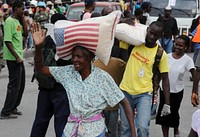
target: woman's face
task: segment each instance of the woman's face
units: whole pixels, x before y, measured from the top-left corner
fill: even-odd
[[[73,51],[72,56],[72,62],[76,71],[83,71],[89,68],[90,70],[91,62],[90,57],[86,55],[84,51],[83,50],[79,48],[75,48]]]
[[[174,45],[175,51],[177,53],[184,53],[185,49],[185,45],[186,47],[185,42],[183,39],[178,38],[177,40],[176,38],[176,41]]]

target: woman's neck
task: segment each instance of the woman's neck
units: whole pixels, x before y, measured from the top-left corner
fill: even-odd
[[[90,68],[82,70],[83,71],[79,71],[80,74],[82,78],[82,80],[85,80],[91,73],[91,66]]]
[[[178,59],[179,59],[186,53],[182,52],[184,53],[179,53],[175,52],[173,53],[172,54],[173,58]]]

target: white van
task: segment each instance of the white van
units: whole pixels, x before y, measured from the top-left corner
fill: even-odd
[[[175,0],[176,2],[175,6],[172,6],[172,16],[176,18],[179,29],[180,34],[184,34],[188,35],[189,33],[189,29],[191,25],[193,19],[197,17],[199,13],[199,0]],[[150,0],[148,1],[152,3],[152,9],[150,13],[151,21],[151,22],[157,20],[157,19],[160,13],[163,17],[164,12],[164,8],[168,5],[168,0]]]

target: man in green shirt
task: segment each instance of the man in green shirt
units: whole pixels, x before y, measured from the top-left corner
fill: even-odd
[[[15,0],[12,7],[13,13],[13,14],[6,19],[4,26],[4,38],[3,57],[6,61],[8,69],[9,75],[9,82],[7,88],[7,93],[3,108],[1,112],[0,119],[6,119],[17,118],[16,114],[17,115],[21,115],[23,114],[19,111],[17,109],[21,101],[22,96],[24,91],[25,83],[25,71],[23,61],[23,36],[27,37],[27,27],[23,16],[24,8],[23,2],[19,0]]]

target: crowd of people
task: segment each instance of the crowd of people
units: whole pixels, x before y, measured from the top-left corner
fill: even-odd
[[[54,125],[56,137],[81,137],[85,136],[90,137],[148,137],[151,117],[151,112],[155,97],[159,93],[159,105],[155,123],[161,125],[163,137],[169,137],[169,128],[174,128],[174,137],[181,137],[179,129],[180,119],[179,111],[184,91],[184,75],[187,71],[191,72],[192,77],[194,81],[192,92],[192,102],[193,106],[199,106],[198,93],[198,85],[200,78],[200,57],[195,54],[195,60],[185,54],[185,50],[190,44],[191,39],[187,36],[183,35],[178,36],[178,29],[176,19],[171,16],[172,8],[166,5],[164,12],[164,16],[159,16],[157,21],[151,21],[149,15],[152,6],[151,2],[133,1],[132,9],[121,1],[123,12],[119,23],[125,23],[131,26],[135,26],[141,24],[147,26],[145,38],[145,43],[137,46],[115,39],[109,62],[106,66],[100,59],[96,59],[96,55],[87,48],[80,44],[74,46],[72,52],[72,58],[66,61],[61,58],[55,61],[54,65],[44,65],[44,50],[56,45],[50,35],[46,35],[45,23],[50,23],[54,24],[60,20],[67,20],[65,14],[69,5],[65,5],[60,1],[39,1],[37,5],[25,4],[21,0],[16,0],[12,3],[4,4],[0,1],[0,13],[1,17],[0,36],[0,70],[6,65],[8,69],[9,80],[7,88],[7,93],[4,105],[1,111],[0,119],[14,119],[23,114],[18,108],[22,98],[25,86],[26,78],[23,60],[23,52],[33,48],[35,49],[34,62],[34,71],[51,81],[44,87],[43,83],[38,83],[38,92],[37,108],[35,118],[30,135],[32,137],[45,137],[50,120],[54,115]],[[90,18],[96,18],[110,14],[114,10],[107,7],[102,10],[101,13],[93,12],[95,8],[95,0],[85,0],[85,8],[80,16],[81,21]],[[161,81],[159,91],[155,91],[153,78],[155,74],[154,68],[159,50],[162,54],[156,67],[159,72]],[[192,126],[189,137],[196,137],[200,132],[199,125],[195,124],[196,120],[192,120]],[[198,23],[191,34],[195,40],[195,34],[200,34]],[[193,119],[198,118],[199,112],[193,114]],[[121,121],[121,127],[118,127],[119,116]],[[120,136],[118,132],[119,128],[122,131]],[[53,86],[49,84],[52,80],[54,82]],[[39,78],[33,73],[35,78]],[[199,42],[192,40],[197,44]]]

